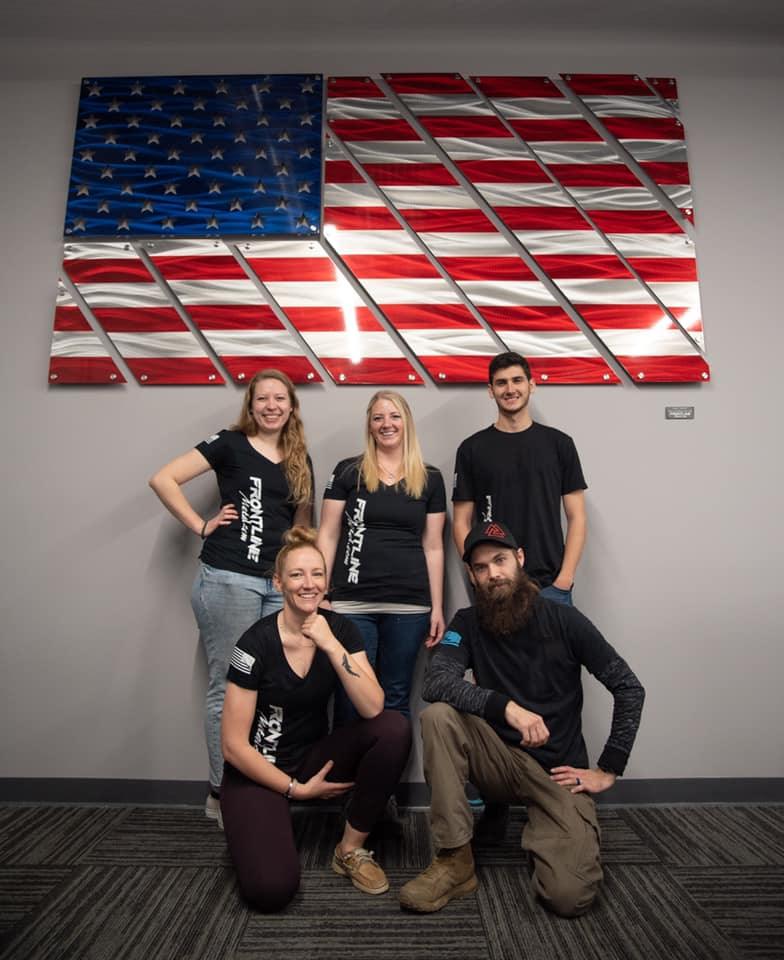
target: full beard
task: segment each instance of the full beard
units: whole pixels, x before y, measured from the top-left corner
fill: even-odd
[[[476,607],[478,622],[483,631],[496,635],[508,635],[522,628],[530,618],[534,601],[539,592],[539,588],[521,569],[510,589],[502,586],[489,585],[485,587],[476,587]]]

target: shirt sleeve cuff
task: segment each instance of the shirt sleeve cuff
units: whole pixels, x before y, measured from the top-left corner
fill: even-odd
[[[628,754],[614,747],[607,745],[604,749],[598,761],[598,767],[603,770],[616,774],[618,776],[622,775],[628,761]]]

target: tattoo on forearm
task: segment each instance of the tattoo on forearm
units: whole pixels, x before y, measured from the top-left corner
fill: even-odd
[[[342,660],[342,665],[346,671],[351,675],[357,677],[361,675],[351,668],[347,653],[344,653]]]

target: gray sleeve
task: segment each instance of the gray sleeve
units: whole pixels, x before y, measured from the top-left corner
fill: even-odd
[[[431,660],[425,676],[422,697],[429,702],[446,702],[460,712],[503,722],[504,711],[509,698],[499,693],[478,686],[464,679],[467,664],[461,658],[445,648],[439,648]]]
[[[645,695],[643,686],[623,658],[616,654],[603,669],[594,675],[612,694],[614,702],[610,733],[598,762],[600,768],[620,775],[623,773],[639,727]]]

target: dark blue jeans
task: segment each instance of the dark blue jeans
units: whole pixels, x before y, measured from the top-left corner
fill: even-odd
[[[540,594],[543,597],[560,604],[573,606],[572,593],[572,589],[566,590],[550,585],[541,589]]]
[[[410,717],[409,697],[418,654],[429,631],[430,613],[397,614],[373,613],[369,614],[346,614],[347,618],[355,624],[361,633],[368,658],[385,693],[385,709],[398,711]],[[334,719],[336,727],[354,721],[359,717],[342,688],[336,690]]]

